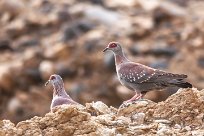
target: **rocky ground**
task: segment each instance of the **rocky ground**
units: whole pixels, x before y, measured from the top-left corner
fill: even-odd
[[[49,136],[68,136],[72,135],[91,136],[131,136],[140,135],[147,136],[151,135],[164,136],[170,136],[174,135],[179,136],[204,136],[204,90],[199,91],[195,89],[181,89],[175,94],[171,96],[165,101],[157,103],[153,102],[149,100],[144,100],[138,101],[133,104],[128,105],[121,107],[117,109],[111,106],[109,107],[105,104],[100,101],[94,103],[88,103],[84,106],[80,105],[64,105],[57,107],[51,112],[47,113],[45,116],[41,117],[36,116],[28,120],[19,122],[16,126],[11,121],[7,120],[0,121],[0,135],[3,136],[7,135],[8,136],[22,135],[31,136],[38,136],[42,135]]]
[[[67,91],[74,100],[82,104],[94,101],[103,101],[106,105],[118,108],[122,102],[132,96],[133,92],[121,86],[116,77],[114,66],[114,62],[112,54],[103,54],[102,51],[110,41],[117,41],[122,43],[129,59],[141,63],[175,73],[183,73],[189,76],[188,81],[200,90],[204,87],[204,13],[204,1],[178,0],[164,1],[158,0],[146,2],[142,0],[116,1],[118,0],[89,0],[85,1],[77,0],[62,0],[58,1],[52,0],[37,0],[33,1],[21,0],[0,0],[0,7],[0,106],[0,119],[8,119],[15,123],[37,116],[43,116],[49,112],[49,108],[52,97],[52,87],[44,87],[44,84],[50,75],[54,73],[60,74],[63,77]],[[164,100],[171,94],[177,91],[177,89],[171,89],[166,91],[157,91],[148,93],[145,97],[156,102]],[[26,123],[38,127],[39,133],[45,130],[56,131],[51,121],[51,126],[42,125],[43,120],[47,117],[36,117]],[[97,124],[106,128],[108,132],[119,133],[128,132],[135,129],[137,130],[137,126],[132,126],[121,127],[120,131],[116,128],[99,123],[93,121],[90,125]],[[64,111],[67,115],[72,109],[76,114],[81,113],[85,116],[87,121],[100,117],[91,116],[82,110],[69,107]],[[22,125],[7,125],[12,130],[18,130],[27,122],[21,122]],[[152,134],[154,130],[159,130],[158,127],[146,129],[147,123],[142,131],[147,131]],[[90,132],[99,132],[98,126],[90,127]],[[61,113],[60,110],[55,113],[45,115],[55,118],[57,114]],[[10,121],[3,121],[1,126],[5,126]],[[149,105],[160,105],[152,102]],[[168,108],[163,106],[165,112]],[[178,131],[183,130],[183,125]],[[109,116],[107,113],[102,116]],[[150,116],[145,114],[145,118]],[[76,135],[78,132],[73,130]],[[182,105],[183,108],[188,105]],[[58,127],[64,127],[64,124]]]

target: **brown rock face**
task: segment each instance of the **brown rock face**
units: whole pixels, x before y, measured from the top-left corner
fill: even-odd
[[[204,124],[203,120],[204,114],[204,94],[203,90],[199,91],[195,89],[180,89],[177,93],[173,95],[163,102],[157,103],[147,100],[136,101],[135,103],[128,106],[117,109],[110,107],[99,101],[94,103],[87,103],[85,107],[77,105],[63,105],[55,108],[52,112],[48,113],[43,117],[39,117],[35,116],[29,120],[19,122],[16,126],[8,120],[4,120],[0,121],[0,136],[6,135],[10,136],[17,135],[36,136],[43,135],[48,136],[52,135],[59,136],[82,135],[88,135],[92,136],[99,135],[126,135],[130,136],[137,135],[200,135],[204,135]]]
[[[0,119],[7,119],[16,124],[21,121],[29,119],[34,116],[43,116],[48,112],[52,96],[51,88],[47,88],[43,86],[49,76],[55,73],[61,75],[64,80],[66,89],[72,98],[79,103],[83,104],[95,101],[102,101],[109,106],[119,107],[122,102],[132,97],[135,93],[127,89],[121,88],[121,84],[116,77],[114,58],[111,54],[103,54],[102,51],[110,41],[116,41],[121,43],[128,58],[132,61],[173,73],[188,75],[188,82],[192,83],[194,87],[200,89],[204,88],[204,11],[204,1],[182,0],[155,0],[151,1],[139,0],[118,1],[116,0],[91,0],[87,1],[65,0],[0,0]],[[144,98],[157,102],[163,101],[179,89],[175,87],[174,91],[170,90],[166,91],[155,90],[155,92],[148,92]]]

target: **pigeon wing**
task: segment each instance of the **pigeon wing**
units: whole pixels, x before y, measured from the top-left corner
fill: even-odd
[[[187,75],[180,74],[176,74],[168,73],[164,71],[155,69],[141,64],[129,62],[122,65],[118,71],[118,73],[121,79],[123,79],[127,82],[132,83],[136,83],[136,84],[148,82],[149,83],[155,83],[159,82],[164,83],[174,79],[180,80],[184,80],[182,79],[187,78]]]

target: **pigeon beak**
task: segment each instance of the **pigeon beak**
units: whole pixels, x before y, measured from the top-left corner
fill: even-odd
[[[45,84],[46,87],[50,82],[50,80],[48,80]]]
[[[110,49],[107,47],[102,51],[105,52]]]

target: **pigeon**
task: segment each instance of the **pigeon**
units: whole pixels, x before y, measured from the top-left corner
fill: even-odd
[[[63,80],[62,80],[61,76],[54,74],[52,75],[51,75],[49,79],[45,84],[46,87],[50,82],[52,84],[54,89],[53,92],[53,97],[50,108],[52,112],[52,109],[57,106],[65,104],[69,104],[73,105],[74,104],[79,104],[73,100],[66,92],[64,86]]]
[[[125,103],[133,102],[143,98],[144,95],[149,91],[157,89],[163,89],[169,87],[190,88],[192,88],[192,85],[184,80],[188,76],[184,74],[175,74],[152,68],[139,63],[136,63],[129,60],[125,57],[121,44],[117,42],[110,42],[107,47],[102,52],[111,51],[114,53],[116,69],[117,75],[120,82],[123,85],[129,89],[135,91],[136,94],[130,99],[124,102]]]

